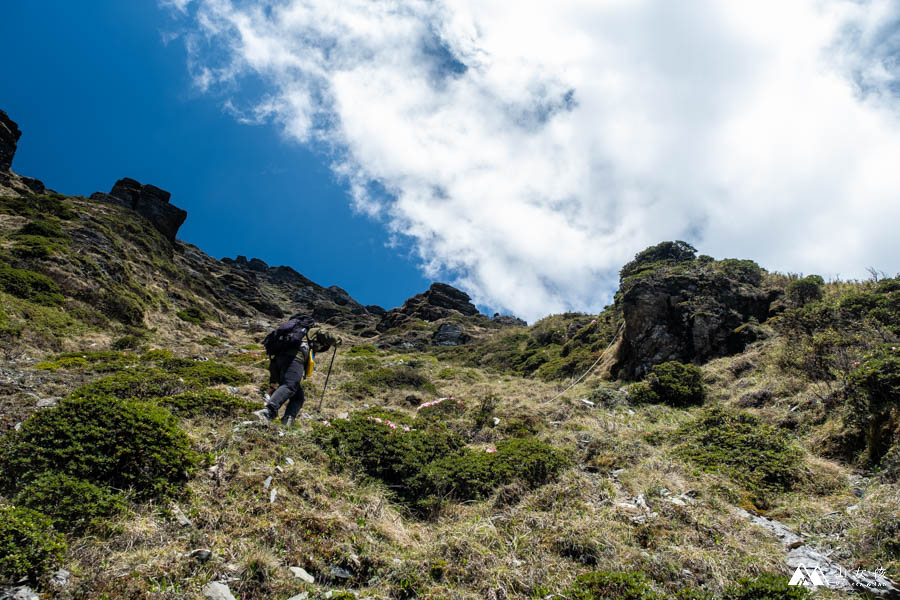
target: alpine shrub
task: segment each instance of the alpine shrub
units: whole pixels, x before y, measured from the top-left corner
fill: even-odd
[[[126,506],[122,499],[108,489],[61,473],[45,473],[20,489],[15,501],[16,505],[42,511],[52,520],[53,525],[57,530],[67,532],[80,532],[105,517],[124,511]]]
[[[395,368],[383,367],[366,372],[362,377],[362,381],[373,386],[382,388],[395,389],[399,388],[420,390],[432,393],[436,393],[436,389],[434,385],[428,378],[409,367],[401,367]]]
[[[696,257],[696,249],[691,245],[682,241],[666,241],[646,249],[636,254],[634,259],[622,267],[620,271],[620,284],[627,278],[663,265],[674,264],[693,261]]]
[[[516,481],[528,488],[536,488],[553,480],[561,469],[568,465],[566,458],[557,450],[535,438],[516,438],[498,443],[496,452],[477,451],[468,449],[459,454],[441,458],[427,467],[426,476],[430,486],[440,494],[458,500],[481,499],[489,495],[498,487]]]
[[[181,319],[187,322],[195,324],[201,324],[206,321],[206,315],[202,310],[193,306],[177,312],[176,315]]]
[[[566,595],[573,600],[662,600],[662,597],[653,591],[649,581],[642,572],[596,571],[578,576]]]
[[[809,303],[821,300],[823,296],[824,279],[818,275],[809,275],[809,276],[793,281],[787,286],[786,293],[787,297],[794,305],[803,306]]]
[[[647,380],[649,387],[661,402],[677,407],[703,403],[704,391],[701,370],[694,365],[681,363],[676,361],[668,361],[654,366]]]
[[[218,384],[223,384],[235,386],[250,383],[250,377],[231,366],[210,361],[194,361],[187,359],[179,359],[175,358],[162,362],[162,367],[184,378],[185,382],[201,386],[206,386]]]
[[[193,387],[175,374],[168,373],[157,369],[138,368],[115,373],[79,387],[73,392],[72,397],[77,398],[85,398],[97,396],[112,396],[122,399],[136,398],[141,399],[147,399],[177,395],[189,390]]]
[[[809,596],[809,590],[802,586],[790,586],[787,578],[777,575],[765,574],[753,579],[745,578],[738,581],[738,583],[727,588],[723,596],[723,600],[803,600]]]
[[[353,345],[347,353],[348,356],[359,356],[363,357],[370,356],[377,356],[377,351],[374,345],[368,344],[363,344],[361,345]]]
[[[60,304],[64,299],[60,289],[55,282],[43,274],[23,269],[14,268],[4,262],[0,261],[0,290],[20,298],[44,305],[51,306]]]
[[[48,570],[58,565],[62,558],[66,548],[64,537],[53,529],[50,519],[40,513],[30,509],[0,504],[0,581],[13,583],[24,577],[35,579]]]
[[[144,311],[142,304],[134,294],[125,290],[109,289],[102,293],[97,300],[102,313],[108,317],[117,320],[126,325],[138,326],[143,325]]]
[[[787,433],[761,421],[752,414],[717,408],[705,410],[696,420],[684,425],[675,432],[675,439],[683,440],[675,449],[675,453],[707,471],[722,472],[751,491],[761,494],[785,491],[790,488],[797,477],[796,471],[800,465],[802,453]]]
[[[154,399],[153,401],[178,416],[188,418],[203,416],[227,417],[259,408],[259,406],[253,403],[218,390],[204,390],[196,392],[188,392],[163,398]]]
[[[866,461],[870,465],[877,465],[887,453],[894,441],[900,438],[900,346],[890,346],[871,353],[863,360],[857,364],[848,376],[849,396],[849,409],[845,421],[848,428],[864,440]]]
[[[145,403],[121,400],[113,397],[90,396],[63,400],[58,406],[39,411],[23,423],[21,430],[7,434],[0,449],[0,487],[7,489],[18,488],[48,472],[60,473],[116,489],[134,488],[137,497],[144,498],[169,494],[185,481],[197,462],[186,435],[177,425],[175,418],[163,408]]]

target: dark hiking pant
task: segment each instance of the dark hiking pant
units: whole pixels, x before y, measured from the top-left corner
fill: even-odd
[[[273,418],[277,416],[282,405],[287,401],[287,406],[283,420],[297,416],[305,401],[303,389],[301,385],[304,374],[303,353],[298,356],[290,355],[275,356],[270,362],[269,368],[270,374],[270,383],[278,383],[279,387],[271,396],[266,405]]]

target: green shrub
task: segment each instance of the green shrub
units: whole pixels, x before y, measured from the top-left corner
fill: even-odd
[[[845,419],[846,427],[863,441],[867,465],[877,465],[888,452],[895,441],[900,439],[900,346],[887,346],[871,353],[854,367],[847,378],[849,403]]]
[[[197,307],[193,306],[177,312],[176,315],[181,319],[187,322],[199,325],[206,321],[207,317],[203,311]]]
[[[126,335],[115,340],[110,346],[115,350],[123,350],[136,349],[140,347],[142,340],[140,337],[133,335]]]
[[[347,360],[344,364],[345,369],[351,372],[361,373],[367,371],[377,369],[380,365],[380,361],[376,358],[368,356]]]
[[[162,362],[162,367],[184,378],[185,382],[192,385],[205,386],[220,384],[236,386],[250,383],[250,377],[232,366],[210,361],[195,361],[188,359],[173,358]]]
[[[0,447],[0,483],[4,489],[18,488],[48,472],[59,473],[117,489],[133,488],[138,498],[166,495],[186,480],[197,460],[183,431],[178,428],[175,418],[163,408],[142,402],[126,401],[111,397],[93,396],[63,400],[58,406],[38,411],[22,424],[21,431],[9,433]]]
[[[60,289],[55,282],[43,274],[23,269],[17,269],[4,262],[0,262],[0,289],[14,296],[40,304],[49,306],[61,304],[64,299]]]
[[[98,372],[104,372],[120,370],[136,362],[137,356],[119,351],[92,351],[90,352],[69,352],[56,355],[52,360],[37,363],[36,368],[44,370],[70,369],[76,368]]]
[[[704,391],[701,370],[696,366],[675,361],[668,361],[654,366],[646,381],[654,395],[662,402],[677,407],[685,406],[702,403],[704,398]]]
[[[650,582],[642,572],[597,571],[577,576],[574,584],[565,596],[573,600],[662,600],[663,597],[653,591]]]
[[[52,193],[45,195],[35,195],[19,197],[0,197],[0,212],[22,216],[30,218],[41,219],[51,215],[64,220],[74,219],[77,214],[69,203],[64,201],[64,196]]]
[[[68,250],[68,242],[61,239],[51,238],[35,235],[25,235],[17,234],[11,237],[14,241],[12,248],[12,253],[16,256],[27,259],[32,258],[43,259]]]
[[[135,368],[110,375],[79,387],[73,392],[72,397],[77,398],[85,398],[95,396],[112,396],[122,399],[136,398],[143,399],[172,396],[188,391],[193,386],[189,383],[182,380],[176,375],[156,369],[142,368]]]
[[[660,399],[647,382],[638,382],[628,386],[627,389],[628,399],[635,404],[649,404],[658,403]]]
[[[52,528],[51,520],[40,513],[30,509],[0,504],[0,582],[13,583],[25,576],[33,580],[60,563],[66,549],[64,538]]]
[[[536,488],[555,479],[559,471],[568,465],[569,461],[558,451],[547,444],[534,438],[517,438],[497,443],[497,452],[478,451],[467,449],[456,455],[447,456],[427,465],[426,476],[429,486],[441,496],[459,500],[481,499],[489,495],[498,487],[516,481],[528,488]]]
[[[42,219],[34,221],[28,222],[20,228],[16,235],[34,235],[48,238],[69,239],[69,237],[58,222]]]
[[[802,453],[787,433],[761,421],[752,414],[718,408],[706,409],[696,420],[684,425],[675,432],[674,439],[682,441],[675,449],[675,454],[695,464],[704,470],[724,473],[749,490],[758,494],[758,500],[765,503],[765,494],[789,490],[798,476],[797,471],[801,464]]]
[[[152,400],[179,417],[191,418],[205,415],[220,417],[228,417],[258,409],[259,405],[217,390],[204,390],[196,392],[188,392],[173,396]]]
[[[101,294],[98,302],[102,313],[108,317],[117,320],[126,325],[138,326],[143,325],[144,313],[143,305],[137,297],[132,293],[128,291],[119,289],[108,289]]]
[[[807,598],[810,594],[809,590],[802,586],[791,586],[788,579],[779,575],[765,574],[753,579],[746,578],[738,581],[738,583],[727,588],[723,596],[723,600],[801,600]]]
[[[67,532],[79,532],[96,523],[100,519],[125,511],[126,504],[120,497],[104,487],[100,487],[89,482],[59,473],[44,473],[20,489],[15,501],[16,505],[42,511],[52,519],[53,525],[57,530]]]
[[[460,400],[459,401],[451,397],[423,403],[417,411],[417,418],[425,420],[430,419],[444,421],[461,416],[465,413],[465,404]]]
[[[751,260],[733,259],[723,259],[714,263],[718,269],[729,278],[758,287],[762,282],[765,271],[755,262]]]
[[[432,393],[436,393],[436,389],[434,385],[428,378],[409,367],[400,367],[394,368],[386,367],[382,367],[366,372],[362,377],[363,382],[373,386],[381,388],[398,389],[398,388],[420,390]]]
[[[803,278],[792,281],[787,287],[786,294],[789,300],[794,304],[798,306],[803,306],[811,302],[820,301],[823,297],[823,293],[824,279],[818,275],[810,275]]]
[[[218,338],[214,336],[207,336],[198,340],[199,344],[213,347],[217,347],[222,346],[222,341]]]
[[[363,344],[361,345],[355,345],[351,347],[347,353],[348,356],[360,356],[364,357],[369,356],[377,356],[377,351],[374,345],[368,344]]]
[[[629,277],[657,268],[662,265],[674,264],[693,261],[696,256],[696,249],[688,243],[681,241],[668,241],[649,247],[635,255],[634,259],[622,267],[620,271],[620,283]]]

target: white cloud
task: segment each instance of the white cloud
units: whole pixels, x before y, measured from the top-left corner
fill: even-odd
[[[229,0],[194,0],[195,33],[189,44],[190,66],[200,88],[240,85],[245,74],[265,83],[258,104],[235,114],[251,123],[272,118],[299,143],[326,144],[337,156],[333,168],[351,184],[353,204],[365,213],[385,217],[393,234],[410,236],[428,275],[451,276],[479,302],[532,319],[563,309],[597,310],[610,300],[619,267],[645,246],[667,239],[686,239],[714,256],[753,258],[767,268],[862,277],[867,266],[896,271],[900,242],[894,226],[900,221],[900,129],[899,10],[892,0],[694,1],[677,3],[646,0],[503,2],[496,0],[286,0],[249,3]]]

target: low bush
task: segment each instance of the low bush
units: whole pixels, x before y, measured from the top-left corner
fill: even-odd
[[[154,399],[153,401],[178,416],[188,418],[203,416],[228,417],[258,409],[259,405],[218,390],[205,390],[196,392],[188,392],[163,398]]]
[[[101,312],[108,317],[116,320],[126,325],[139,326],[143,325],[144,313],[144,309],[140,300],[132,293],[126,290],[118,289],[107,289],[98,297],[98,302]]]
[[[668,361],[654,366],[646,381],[650,389],[661,402],[677,407],[703,403],[704,391],[701,370],[694,365],[681,363],[676,361]]]
[[[446,456],[427,466],[425,478],[438,495],[458,500],[483,499],[500,486],[516,481],[528,488],[535,488],[554,480],[559,472],[570,463],[563,454],[549,445],[534,438],[516,438],[499,442],[495,452],[478,451],[467,449],[456,455]]]
[[[574,600],[662,600],[663,597],[654,592],[650,582],[642,572],[596,571],[577,576],[574,584],[564,596]]]
[[[791,586],[787,578],[771,574],[764,574],[754,579],[748,578],[741,579],[737,583],[727,588],[721,600],[802,600],[809,597],[810,593],[808,589],[802,586]]]
[[[847,378],[849,403],[845,419],[846,426],[864,447],[858,449],[864,452],[866,465],[876,466],[900,437],[900,345],[884,347],[869,354],[853,368]]]
[[[64,298],[59,287],[53,280],[42,274],[28,270],[15,268],[4,262],[0,261],[0,289],[14,296],[42,305],[51,306],[61,304]]]
[[[13,583],[24,577],[34,580],[47,571],[57,566],[62,560],[66,547],[63,536],[55,531],[49,518],[31,509],[0,504],[0,582]]]
[[[188,364],[170,367],[172,372],[183,377],[188,384],[200,386],[206,386],[220,384],[235,386],[246,384],[250,382],[250,376],[231,366],[210,361],[195,361],[187,360]],[[163,363],[164,368],[168,365],[169,361]]]
[[[21,430],[7,434],[0,446],[0,485],[5,490],[20,488],[47,472],[60,473],[96,484],[123,490],[133,488],[137,497],[144,498],[169,494],[187,479],[197,460],[186,435],[177,425],[175,418],[165,409],[147,403],[121,400],[110,396],[90,396],[63,400],[58,406],[38,411],[22,424]]]
[[[93,351],[89,352],[69,352],[56,355],[53,359],[36,364],[36,368],[44,370],[71,369],[76,368],[98,372],[117,371],[135,363],[138,359],[135,355],[119,351]]]
[[[199,344],[213,347],[217,347],[222,346],[222,341],[218,338],[214,336],[207,336],[198,340]]]
[[[111,345],[114,350],[129,350],[138,349],[142,343],[142,338],[134,335],[126,335],[115,340]]]
[[[823,296],[824,279],[818,275],[811,275],[793,281],[787,286],[786,293],[787,298],[796,306],[803,306],[809,303],[821,300]]]
[[[363,344],[361,345],[355,345],[351,347],[347,353],[348,356],[359,356],[363,357],[370,356],[377,356],[377,351],[374,345],[368,344]]]
[[[382,367],[364,373],[361,379],[363,382],[378,388],[398,389],[410,389],[419,390],[431,393],[436,393],[436,389],[434,385],[428,378],[409,367]]]
[[[46,195],[35,195],[16,197],[0,197],[0,212],[38,219],[42,219],[51,215],[64,220],[75,219],[76,213],[68,202],[64,201],[65,196],[58,194],[51,193]]]
[[[206,314],[200,309],[197,307],[193,306],[177,312],[176,315],[184,321],[195,324],[201,324],[207,320]]]
[[[135,368],[110,375],[84,385],[73,391],[72,398],[87,398],[95,396],[111,396],[122,399],[127,399],[131,398],[144,399],[173,396],[187,391],[194,386],[174,374],[151,368]]]
[[[20,489],[15,501],[16,505],[41,511],[51,518],[53,525],[57,530],[67,532],[80,532],[95,524],[101,519],[124,511],[126,507],[124,500],[106,488],[60,473],[44,473]]]
[[[45,259],[60,253],[67,251],[69,247],[68,242],[61,239],[51,238],[38,235],[27,235],[17,234],[11,237],[14,241],[12,248],[12,253],[18,257],[28,259]]]
[[[347,360],[344,364],[344,368],[351,372],[360,373],[376,369],[380,366],[380,361],[373,357],[366,356]]]
[[[790,489],[798,477],[796,470],[800,467],[802,454],[799,448],[787,433],[763,422],[751,414],[719,408],[705,410],[696,420],[684,425],[674,433],[674,439],[681,441],[675,448],[675,454],[710,472],[722,472],[758,496],[756,500],[765,503],[765,494],[781,492]]]

